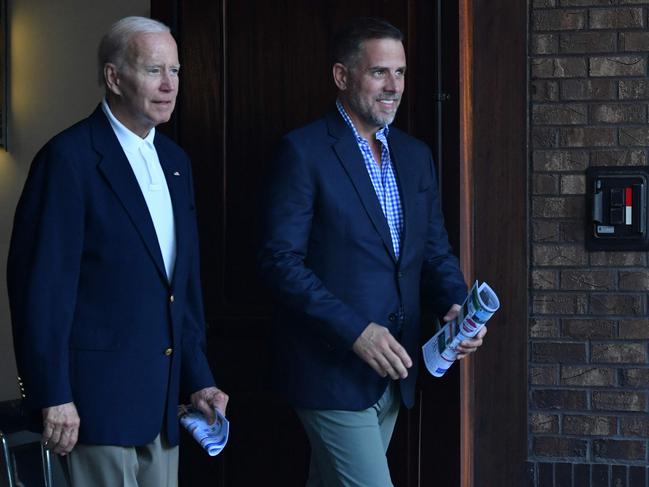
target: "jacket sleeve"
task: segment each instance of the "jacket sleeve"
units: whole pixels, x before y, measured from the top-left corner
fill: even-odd
[[[84,204],[80,178],[69,156],[53,147],[51,143],[35,157],[16,210],[7,267],[7,281],[16,357],[19,371],[23,381],[28,409],[39,409],[73,401],[69,375],[69,340],[76,302],[84,231]]]
[[[214,380],[206,355],[205,323],[200,274],[200,256],[193,186],[190,165],[187,161],[189,187],[191,219],[190,225],[191,233],[187,241],[191,243],[190,268],[186,293],[186,302],[185,317],[183,321],[182,340],[182,360],[181,367],[182,387],[184,391],[190,394],[206,387],[214,386]]]
[[[429,153],[429,166],[432,178],[432,197],[425,252],[425,257],[422,272],[422,286],[424,297],[431,305],[436,314],[443,316],[453,304],[462,304],[466,296],[467,290],[466,284],[459,266],[459,262],[450,245],[442,213],[435,168],[432,157]]]
[[[266,180],[266,190],[263,202],[262,242],[259,255],[262,278],[282,303],[294,312],[304,315],[304,326],[308,326],[326,342],[333,347],[348,350],[370,321],[360,316],[349,306],[330,292],[319,278],[305,263],[314,216],[318,188],[317,179],[309,163],[289,139],[284,138],[271,162]]]

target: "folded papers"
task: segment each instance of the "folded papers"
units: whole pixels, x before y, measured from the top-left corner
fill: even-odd
[[[204,415],[199,411],[190,407],[184,407],[184,412],[180,417],[180,422],[207,453],[211,456],[215,456],[219,454],[227,444],[229,433],[229,421],[219,411],[215,409],[216,419],[212,425],[209,425]]]
[[[487,283],[480,284],[476,281],[472,287],[457,317],[449,322],[427,342],[422,347],[424,362],[429,372],[436,377],[442,377],[458,357],[456,349],[462,341],[476,336],[486,323],[501,306],[497,295]]]

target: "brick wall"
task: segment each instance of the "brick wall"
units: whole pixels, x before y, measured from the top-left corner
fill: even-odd
[[[649,0],[529,0],[530,6],[530,237],[531,291],[529,369],[529,484],[540,487],[571,486],[648,487],[649,433],[649,315],[648,308],[649,270],[646,252],[587,252],[584,247],[585,191],[585,169],[590,166],[614,165],[647,165],[649,139],[648,108]]]

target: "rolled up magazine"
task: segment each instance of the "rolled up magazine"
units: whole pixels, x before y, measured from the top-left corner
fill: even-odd
[[[424,362],[429,372],[436,377],[442,377],[457,358],[458,353],[456,349],[463,340],[474,337],[499,308],[500,304],[496,294],[486,282],[479,285],[476,280],[464,302],[458,316],[449,322],[427,342],[422,347]]]
[[[229,433],[229,421],[215,408],[216,421],[210,426],[203,414],[199,411],[190,407],[183,407],[183,412],[180,417],[180,422],[207,453],[211,456],[215,456],[219,454],[227,444]]]

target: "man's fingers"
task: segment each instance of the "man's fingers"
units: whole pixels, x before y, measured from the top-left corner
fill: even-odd
[[[353,348],[355,352],[377,372],[382,377],[390,376],[394,380],[407,377],[407,368],[412,367],[412,361],[406,351],[392,335],[388,329],[375,323],[370,323],[354,344]]]
[[[371,358],[367,358],[366,361],[375,372],[382,377],[386,377],[387,373],[375,359]]]
[[[206,419],[209,424],[213,424],[215,420],[215,416],[214,412],[212,408],[205,399],[200,399],[197,403],[197,408],[202,412]]]
[[[391,349],[398,357],[401,362],[405,368],[410,368],[412,365],[412,360],[403,346],[402,346],[395,340],[391,345]],[[407,370],[406,373],[407,375]]]

